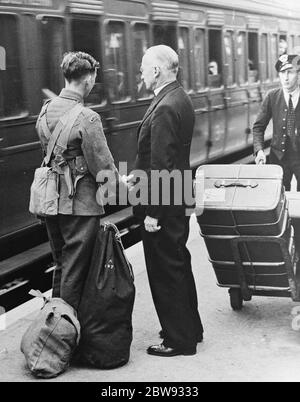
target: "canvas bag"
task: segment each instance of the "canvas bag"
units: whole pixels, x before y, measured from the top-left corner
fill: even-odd
[[[26,331],[22,338],[21,345],[21,350],[25,357],[27,365],[34,376],[42,378],[50,378],[55,377],[65,371],[68,367],[70,361],[75,349],[79,343],[80,335],[80,325],[75,310],[63,300],[59,298],[46,299],[39,291],[31,291],[30,294],[44,299],[44,304],[38,315]]]
[[[54,149],[60,136],[62,137],[60,146],[66,150],[71,130],[76,120],[84,107],[80,104],[76,104],[71,110],[61,117],[52,134],[47,126],[46,117],[46,110],[41,119],[42,128],[45,134],[49,139],[47,150],[47,154],[43,161],[42,166],[35,170],[34,179],[32,185],[31,184],[29,211],[33,214],[43,217],[48,216],[54,216],[58,214],[59,184],[59,175],[52,167],[48,167]],[[47,109],[48,104],[46,106]]]
[[[126,364],[130,356],[130,348],[132,340],[132,314],[135,296],[134,278],[131,266],[126,257],[118,230],[114,225],[108,223],[100,227],[96,240],[93,252],[92,259],[78,311],[78,315],[81,326],[81,339],[78,351],[78,357],[81,362],[103,369],[112,369]]]

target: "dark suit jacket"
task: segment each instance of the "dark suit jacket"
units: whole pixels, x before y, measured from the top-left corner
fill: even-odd
[[[274,89],[269,92],[264,100],[259,114],[253,127],[254,145],[254,152],[256,153],[260,150],[264,150],[264,137],[265,131],[271,119],[273,119],[273,135],[271,149],[279,159],[282,159],[286,151],[287,129],[287,117],[288,107],[285,100],[283,89]],[[296,125],[297,133],[300,133],[300,99],[295,111],[296,117]]]
[[[151,172],[156,171],[160,172],[164,170],[169,172],[180,171],[183,178],[184,171],[190,171],[190,150],[195,119],[194,110],[191,100],[177,81],[170,84],[161,91],[150,106],[138,130],[138,151],[135,165],[135,169],[143,170],[147,173],[149,181],[149,200],[146,206],[141,205],[134,208],[134,215],[141,217],[149,216],[155,218],[160,218],[168,216],[177,216],[184,215],[186,207],[184,200],[183,191],[180,194],[182,201],[178,206],[178,194],[179,188],[175,191],[174,185],[170,185],[170,201],[169,205],[163,205],[161,194],[158,202],[151,202],[151,193],[153,193],[153,189],[150,178]],[[181,186],[184,190],[184,181]]]

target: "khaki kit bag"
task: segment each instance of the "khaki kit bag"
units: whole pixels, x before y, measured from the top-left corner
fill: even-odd
[[[25,357],[27,365],[33,375],[42,378],[50,378],[55,377],[65,371],[68,367],[73,354],[79,343],[80,337],[80,326],[76,312],[72,307],[60,298],[47,299],[38,291],[31,291],[30,294],[44,299],[44,304],[38,315],[26,331],[22,338],[21,345],[21,350]]]

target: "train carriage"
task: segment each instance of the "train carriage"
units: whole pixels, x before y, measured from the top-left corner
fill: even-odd
[[[37,227],[37,220],[28,213],[29,192],[34,170],[41,162],[42,156],[34,127],[38,113],[44,100],[59,93],[63,85],[63,79],[59,66],[63,53],[69,50],[81,50],[90,52],[102,65],[95,86],[86,103],[101,115],[108,142],[117,163],[127,161],[129,170],[133,165],[136,153],[136,129],[151,101],[152,94],[148,93],[141,81],[140,62],[144,52],[149,46],[163,43],[172,47],[179,53],[180,65],[179,79],[193,101],[196,113],[196,123],[191,154],[191,166],[215,161],[219,158],[252,146],[251,126],[265,92],[280,83],[273,67],[279,54],[279,41],[287,42],[290,51],[300,45],[300,8],[291,10],[278,1],[210,0],[92,0],[88,1],[46,0],[0,0],[0,261],[39,241],[45,236]]]

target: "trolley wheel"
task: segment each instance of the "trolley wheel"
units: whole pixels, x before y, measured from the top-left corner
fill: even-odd
[[[240,311],[243,307],[243,300],[242,293],[240,288],[231,288],[230,290],[229,288],[230,302],[231,306],[234,311]]]

